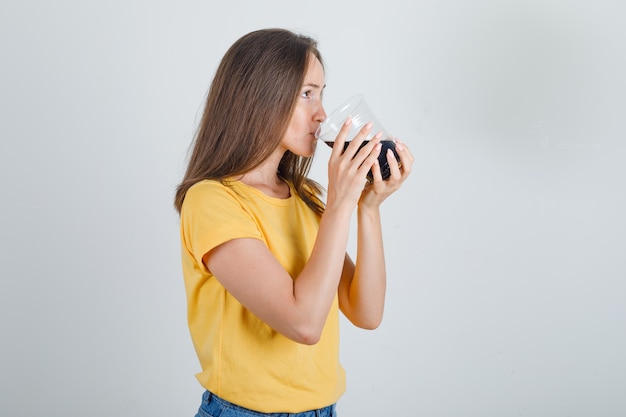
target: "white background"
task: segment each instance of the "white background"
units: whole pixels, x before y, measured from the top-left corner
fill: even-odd
[[[325,108],[331,110],[349,95],[362,91],[387,129],[408,143],[416,157],[413,176],[383,209],[389,280],[387,309],[383,325],[374,332],[358,330],[343,322],[342,359],[348,373],[348,390],[339,405],[340,416],[626,416],[626,204],[625,187],[626,7],[622,1],[461,1],[227,1],[27,1],[4,1],[0,4],[0,244],[0,415],[5,416],[194,416],[202,391],[193,376],[199,369],[186,326],[186,306],[179,258],[178,219],[171,203],[209,83],[224,52],[240,36],[258,28],[283,27],[315,37],[327,63]],[[323,183],[328,150],[320,146],[312,176]]]

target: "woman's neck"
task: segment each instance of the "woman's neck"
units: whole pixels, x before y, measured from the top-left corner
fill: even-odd
[[[247,185],[258,189],[270,197],[279,198],[289,198],[291,194],[290,189],[288,184],[278,176],[277,171],[278,163],[273,162],[271,156],[268,160],[253,170],[248,172],[241,177],[240,181]]]

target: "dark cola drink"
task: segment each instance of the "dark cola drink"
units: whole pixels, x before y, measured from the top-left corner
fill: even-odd
[[[391,172],[387,158],[387,151],[391,149],[397,161],[400,162],[400,159],[395,149],[395,142],[391,140],[384,140],[380,142],[382,146],[378,159],[379,164],[383,180],[387,180],[390,176]],[[373,181],[373,175],[371,169],[366,176],[369,182]],[[359,146],[359,150],[365,146],[370,140],[366,140]],[[328,146],[332,148],[335,142],[325,142]],[[344,152],[350,143],[350,142],[344,142]]]

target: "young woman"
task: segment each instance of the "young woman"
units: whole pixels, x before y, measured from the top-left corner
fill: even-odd
[[[351,120],[347,120],[336,140],[328,165],[328,184],[324,204],[321,186],[307,177],[317,143],[314,133],[326,116],[321,99],[325,83],[321,56],[313,39],[280,29],[254,31],[240,38],[225,54],[212,83],[184,178],[176,191],[175,205],[180,214],[183,271],[188,301],[188,325],[202,370],[196,377],[206,390],[197,416],[255,416],[264,415],[335,416],[335,404],[345,390],[345,374],[339,362],[339,310],[356,326],[374,330],[382,320],[386,278],[379,206],[384,200],[399,188],[410,172],[413,158],[406,145],[396,142],[400,165],[390,153],[391,178],[383,182],[378,164],[380,134],[359,150],[371,126],[364,127],[342,154]],[[356,264],[346,253],[351,218],[356,208],[358,231]],[[365,177],[371,168],[375,180],[367,182]]]

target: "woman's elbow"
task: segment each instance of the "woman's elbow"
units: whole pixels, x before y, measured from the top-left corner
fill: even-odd
[[[320,340],[322,331],[314,328],[303,328],[298,330],[298,331],[291,335],[291,339],[296,342],[305,345],[316,345]]]
[[[305,320],[298,322],[293,322],[287,327],[282,330],[276,329],[286,337],[297,343],[305,345],[315,345],[320,341],[323,331],[323,324],[316,324],[309,320]]]
[[[358,317],[350,320],[357,327],[366,330],[376,330],[382,323],[382,315],[378,316]]]
[[[367,322],[360,326],[360,328],[367,330],[375,330],[379,328],[382,322],[382,320],[378,320],[378,321]]]

